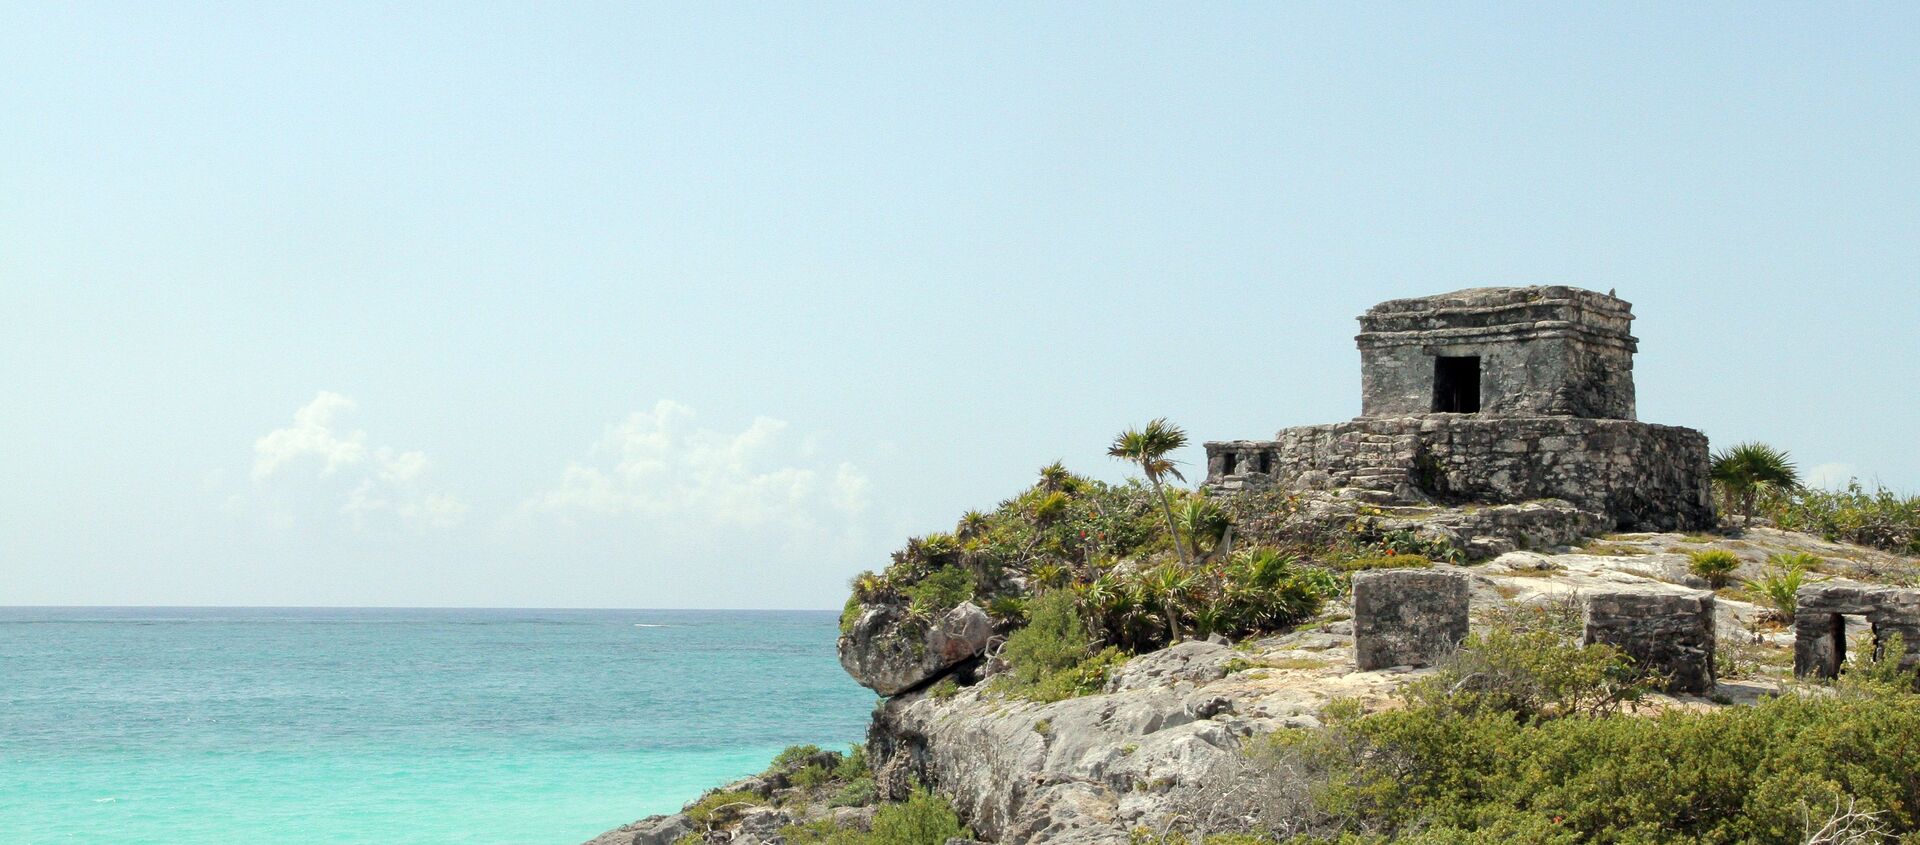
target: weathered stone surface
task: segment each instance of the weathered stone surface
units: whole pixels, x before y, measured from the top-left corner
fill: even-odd
[[[1399,666],[1425,666],[1454,649],[1467,636],[1469,624],[1469,585],[1466,577],[1448,571],[1404,569],[1355,573],[1352,584],[1354,645],[1357,665],[1363,671]]]
[[[1471,357],[1479,360],[1479,414],[1633,419],[1636,413],[1631,361],[1638,342],[1630,334],[1631,304],[1614,297],[1567,286],[1473,288],[1434,296],[1389,301],[1372,307],[1360,319],[1362,331],[1356,339],[1363,358],[1363,417],[1399,417],[1437,412],[1435,405],[1436,357]]]
[[[930,682],[955,666],[981,654],[992,635],[991,618],[977,606],[968,601],[942,615],[930,625],[910,618],[903,607],[880,604],[866,606],[850,632],[837,641],[840,663],[854,680],[882,695],[895,695]]]
[[[1305,478],[1320,486],[1377,492],[1380,502],[1517,503],[1554,498],[1599,515],[1619,530],[1699,530],[1715,524],[1708,471],[1708,446],[1705,436],[1692,429],[1619,420],[1560,417],[1504,418],[1440,415],[1420,418],[1368,419],[1283,430],[1276,440],[1208,442],[1209,486],[1219,489],[1260,482],[1298,488]],[[1269,467],[1257,480],[1247,468]]]
[[[1865,616],[1872,628],[1876,649],[1897,633],[1904,642],[1903,666],[1920,666],[1920,590],[1878,586],[1842,581],[1830,581],[1804,586],[1796,593],[1795,638],[1795,673],[1804,676],[1836,677],[1846,658],[1845,615]]]
[[[1189,641],[1131,660],[1109,677],[1106,687],[1107,692],[1173,685],[1180,682],[1203,683],[1224,677],[1228,663],[1238,656],[1230,647],[1205,641]]]
[[[1680,592],[1621,591],[1587,594],[1583,616],[1583,639],[1586,644],[1606,643],[1622,650],[1637,666],[1666,678],[1665,690],[1675,693],[1704,694],[1712,690],[1715,683],[1715,597],[1710,591]]]
[[[670,845],[693,829],[691,821],[683,814],[653,816],[620,827],[602,834],[584,845]]]

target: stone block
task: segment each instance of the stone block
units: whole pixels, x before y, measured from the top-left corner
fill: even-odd
[[[1635,592],[1593,593],[1586,598],[1583,620],[1583,639],[1586,644],[1605,643],[1620,649],[1642,669],[1665,678],[1665,690],[1674,693],[1705,694],[1715,686],[1715,595],[1706,591],[1679,593]]]
[[[1455,649],[1469,631],[1469,586],[1466,578],[1458,573],[1432,570],[1407,569],[1359,572],[1353,576],[1353,627],[1357,668],[1371,670],[1401,665],[1426,666]]]

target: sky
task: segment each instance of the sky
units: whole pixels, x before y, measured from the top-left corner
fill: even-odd
[[[1201,440],[1250,438],[1359,413],[1355,317],[1374,302],[1476,286],[1552,283],[1615,291],[1634,305],[1640,419],[1703,429],[1717,446],[1758,439],[1787,449],[1816,482],[1860,479],[1920,492],[1920,340],[1920,11],[1913,4],[1232,4],[345,4],[17,3],[0,12],[0,604],[835,608],[852,573],[884,566],[891,548],[1013,494],[1051,460],[1110,481],[1127,475],[1103,450],[1117,431],[1165,415]]]

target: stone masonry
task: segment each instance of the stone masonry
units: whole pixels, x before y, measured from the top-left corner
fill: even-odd
[[[1374,570],[1356,573],[1352,579],[1353,627],[1357,667],[1363,671],[1399,666],[1425,666],[1455,649],[1467,636],[1469,624],[1469,588],[1467,578],[1456,573],[1422,569]]]
[[[1512,504],[1541,499],[1562,499],[1620,530],[1696,530],[1714,525],[1707,440],[1698,430],[1636,422],[1631,367],[1637,341],[1628,333],[1632,306],[1617,298],[1563,286],[1477,289],[1379,304],[1361,318],[1363,416],[1347,422],[1285,429],[1273,439],[1207,442],[1208,485],[1219,492],[1274,484],[1298,490],[1331,490],[1381,504]]]
[[[1614,592],[1589,594],[1586,598],[1583,616],[1584,644],[1606,643],[1620,649],[1642,669],[1666,678],[1665,690],[1671,693],[1707,694],[1715,685],[1715,595],[1707,590],[1682,593]]]
[[[1883,646],[1892,635],[1899,634],[1905,643],[1902,664],[1910,668],[1920,666],[1920,590],[1875,586],[1850,582],[1828,581],[1801,587],[1796,595],[1795,634],[1795,673],[1802,676],[1837,677],[1846,660],[1846,627],[1844,615],[1864,616],[1872,628],[1875,648]]]
[[[1441,359],[1476,364],[1478,396],[1469,399],[1473,413],[1501,416],[1561,416],[1633,420],[1636,414],[1631,362],[1638,341],[1630,335],[1631,305],[1617,298],[1567,286],[1480,288],[1421,298],[1394,300],[1376,305],[1360,318],[1362,333],[1356,338],[1363,359],[1363,417],[1404,417],[1448,410],[1434,406]]]

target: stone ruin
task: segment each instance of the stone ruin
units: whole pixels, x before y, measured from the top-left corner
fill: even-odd
[[[1801,587],[1796,595],[1794,668],[1797,675],[1836,678],[1847,658],[1847,616],[1863,617],[1870,629],[1873,646],[1877,652],[1896,633],[1905,642],[1900,664],[1910,669],[1920,667],[1920,590],[1830,581]]]
[[[1711,591],[1659,592],[1631,591],[1586,594],[1583,615],[1583,642],[1588,645],[1603,643],[1619,648],[1639,669],[1664,678],[1666,692],[1705,695],[1715,686],[1715,597]]]
[[[1397,569],[1355,573],[1352,586],[1355,663],[1362,672],[1401,666],[1416,667],[1433,665],[1459,645],[1468,635],[1470,620],[1469,578],[1463,573],[1440,569]],[[1711,591],[1626,591],[1583,594],[1583,643],[1604,643],[1620,649],[1641,670],[1662,679],[1666,692],[1702,695],[1712,692],[1715,682],[1715,599]]]
[[[1585,525],[1616,530],[1697,530],[1714,525],[1707,441],[1697,430],[1639,422],[1635,418],[1630,304],[1615,297],[1566,286],[1477,288],[1381,304],[1361,315],[1362,416],[1346,422],[1287,428],[1271,439],[1207,442],[1207,486],[1220,492],[1275,485],[1296,490],[1322,490],[1382,505],[1513,505],[1538,500],[1562,500],[1578,511]]]
[[[1357,668],[1364,671],[1400,666],[1425,666],[1454,650],[1467,637],[1469,626],[1469,592],[1467,579],[1456,573],[1436,570],[1398,569],[1355,573],[1352,580],[1353,630]]]

